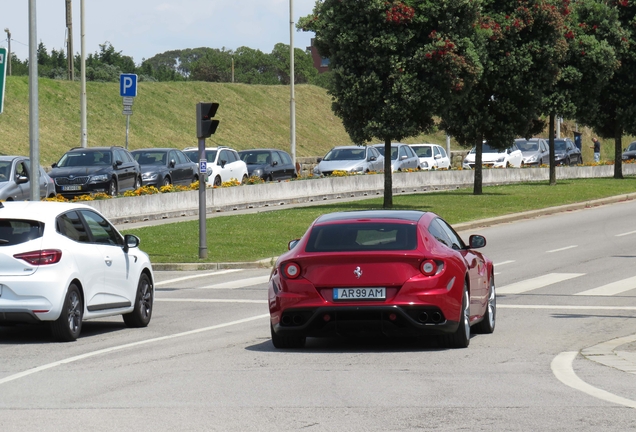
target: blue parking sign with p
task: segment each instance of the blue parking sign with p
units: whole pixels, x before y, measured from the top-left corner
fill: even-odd
[[[137,97],[137,74],[120,74],[120,95],[123,97]]]

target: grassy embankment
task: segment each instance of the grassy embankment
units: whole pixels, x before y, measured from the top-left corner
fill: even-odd
[[[129,133],[129,149],[153,147],[171,147],[182,148],[198,145],[195,133],[195,106],[198,101],[213,101],[221,103],[216,117],[221,122],[216,134],[206,141],[208,146],[224,145],[239,149],[274,147],[290,151],[289,87],[197,82],[139,82],[138,95],[134,101]],[[39,136],[41,164],[46,167],[57,161],[62,154],[70,148],[80,146],[80,83],[75,82],[39,79]],[[298,157],[323,156],[332,146],[352,143],[340,120],[331,112],[331,99],[323,88],[299,84],[296,88],[296,152]],[[118,83],[87,82],[87,100],[88,146],[125,145],[126,117],[122,113],[123,105]],[[0,116],[0,128],[3,138],[0,143],[0,153],[29,155],[28,77],[7,77],[4,112]],[[410,141],[445,143],[444,135],[439,133],[431,136],[426,135]]]
[[[149,254],[153,262],[226,262],[251,261],[277,256],[284,252],[288,241],[300,237],[315,218],[326,212],[378,208],[382,208],[382,197],[368,200],[263,212],[243,215],[222,214],[207,220],[208,259],[202,261],[198,259],[199,234],[197,221],[181,222],[124,231],[139,236],[142,241],[141,248]],[[433,211],[452,223],[457,223],[577,202],[583,202],[605,197],[636,192],[636,178],[630,177],[622,180],[606,179],[565,180],[552,187],[545,183],[484,187],[484,195],[474,196],[471,189],[399,196],[394,196],[394,208]]]

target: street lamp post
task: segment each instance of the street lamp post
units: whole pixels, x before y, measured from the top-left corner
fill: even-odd
[[[11,33],[9,29],[5,28],[4,30],[7,34],[8,47],[7,50],[7,59],[8,57],[7,64],[8,68],[7,69],[7,75],[11,77]]]

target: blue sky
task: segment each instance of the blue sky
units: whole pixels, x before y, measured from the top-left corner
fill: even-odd
[[[276,43],[290,44],[289,19],[291,0],[85,0],[85,49],[87,54],[98,52],[100,43],[110,42],[116,50],[124,55],[131,56],[138,65],[144,59],[169,50],[202,47],[233,49],[244,46],[270,53]],[[29,34],[29,0],[0,0],[0,46],[7,47],[7,34],[3,29],[8,28],[11,33],[11,49],[22,61],[28,57]],[[65,0],[36,0],[36,14],[37,42],[43,42],[49,52],[53,49],[66,50],[66,27]],[[76,54],[80,54],[80,0],[72,0],[73,49]],[[292,0],[294,21],[311,13],[316,0]],[[313,33],[294,31],[294,46],[303,49],[309,45]]]

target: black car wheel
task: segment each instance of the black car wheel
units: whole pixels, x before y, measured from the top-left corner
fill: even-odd
[[[565,160],[565,165],[567,166],[571,166],[571,161],[569,157]]]
[[[247,182],[248,178],[248,176],[247,175],[243,175],[241,182],[241,184],[245,184]]]
[[[117,196],[118,194],[118,186],[117,182],[115,178],[112,178],[109,184],[108,192],[110,196]]]
[[[140,188],[142,183],[142,182],[140,177],[136,177],[133,190],[136,190]]]
[[[169,177],[167,176],[163,179],[162,184],[162,186],[169,186],[171,183],[171,181]]]
[[[281,349],[302,348],[305,346],[306,341],[306,337],[302,336],[281,336],[276,334],[270,322],[270,329],[272,342],[275,348]]]
[[[219,187],[223,184],[222,183],[220,176],[217,176],[214,180],[213,186]]]
[[[265,181],[268,182],[274,181],[273,180],[273,178],[271,174],[269,176],[268,174],[265,178]]]
[[[462,308],[460,316],[460,321],[457,330],[453,333],[445,335],[440,337],[442,345],[451,348],[465,348],[469,346],[470,340],[470,326],[469,317],[470,304],[467,281],[464,284],[464,290],[462,298]]]
[[[78,337],[81,331],[83,314],[83,303],[79,289],[76,284],[71,284],[68,289],[64,302],[61,314],[57,320],[51,323],[51,330],[55,340],[65,342],[75,341]]]
[[[137,289],[133,312],[123,315],[123,319],[126,325],[133,328],[146,327],[149,323],[151,319],[153,306],[153,289],[147,274],[143,273],[140,277]]]
[[[491,275],[490,280],[490,284],[488,300],[486,311],[482,320],[482,321],[477,324],[473,327],[477,333],[485,334],[489,334],[494,332],[496,321],[496,295],[495,288],[494,275]]]

